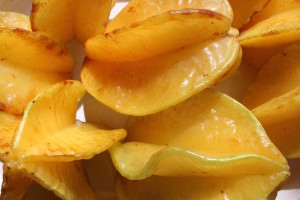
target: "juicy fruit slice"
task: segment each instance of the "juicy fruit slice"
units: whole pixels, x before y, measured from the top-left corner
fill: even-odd
[[[153,176],[144,180],[132,181],[126,179],[119,176],[117,180],[116,189],[119,199],[124,200],[136,200],[141,199],[148,200],[155,199],[159,200],[170,199],[186,199],[195,200],[202,199],[206,200],[215,199],[268,199],[268,196],[281,185],[283,181],[290,175],[286,172],[277,173],[268,175],[255,175],[247,176],[243,175],[239,176],[211,177],[169,177]],[[249,185],[251,185],[251,190],[249,190]]]
[[[19,124],[21,120],[21,118],[17,116],[11,115],[0,111],[0,161],[4,162],[7,161],[7,156],[9,155],[11,146],[11,143],[13,136],[15,130]]]
[[[78,0],[73,0],[73,13],[74,31],[77,38],[78,39],[83,43],[88,39],[93,36],[104,33],[106,26],[108,22],[111,8],[112,4],[111,0],[84,0],[86,1]]]
[[[99,35],[88,40],[85,45],[85,52],[88,58],[103,62],[123,62],[140,60],[163,54],[173,50],[175,50],[224,34],[230,29],[230,21],[224,16],[215,12],[207,10],[199,10],[185,9],[187,10],[176,11],[172,11],[159,15],[151,17],[146,20],[133,24],[129,27],[125,27],[103,35]]]
[[[239,39],[242,46],[249,47],[258,47],[275,46],[286,44],[300,40],[300,23],[299,25],[300,17],[300,9],[296,9],[281,13],[280,13],[265,20],[258,23],[240,34]]]
[[[2,26],[13,27],[22,29],[26,30],[31,31],[31,25],[29,17],[25,15],[20,13],[10,12],[0,11],[0,26]]]
[[[25,176],[21,170],[16,167],[16,166],[5,163],[3,166],[3,180],[0,199],[3,200],[21,200],[27,190],[30,186],[32,182],[32,180]]]
[[[262,124],[271,140],[280,150],[286,157],[291,158],[300,158],[300,148],[299,144],[300,140],[299,130],[300,110],[300,87],[298,87],[293,90],[281,96],[279,96],[259,106],[252,110],[253,113],[258,119]]]
[[[129,26],[134,23],[145,20],[150,17],[161,14],[167,12],[171,10],[180,10],[189,8],[190,9],[205,9],[213,11],[221,14],[227,17],[231,22],[233,18],[233,13],[230,5],[227,0],[184,0],[179,1],[169,0],[165,1],[155,0],[149,1],[135,0],[131,0],[121,11],[108,25],[105,32],[110,32],[116,29],[118,29],[124,26]]]
[[[72,73],[47,72],[40,70],[22,68],[22,66],[18,66],[5,62],[0,62],[0,87],[2,88],[0,91],[0,110],[19,115],[23,113],[24,109],[29,102],[40,92],[45,90],[55,83],[68,79],[72,77]]]
[[[73,30],[72,7],[72,0],[33,0],[32,3],[31,22],[32,26],[32,30],[48,37],[56,41],[61,42],[68,42],[73,38],[74,34]]]
[[[99,101],[119,112],[132,115],[144,115],[156,112],[169,107],[186,99],[192,95],[214,84],[237,62],[241,60],[241,50],[238,42],[235,38],[227,37],[211,40],[159,56],[141,61],[124,63],[103,63],[92,61],[86,61],[82,70],[81,75],[82,80],[88,91]]]
[[[262,9],[270,0],[254,0],[248,1],[232,0],[228,0],[233,9],[234,17],[232,25],[235,28],[240,28],[244,25],[250,20],[251,16]]]
[[[126,135],[126,131],[121,129],[117,130],[101,130],[96,126],[88,124],[77,122],[76,125],[70,126],[52,135],[47,136],[40,139],[32,146],[25,150],[23,156],[26,161],[44,161],[63,162],[67,162],[75,160],[84,159],[90,159],[95,155],[100,153],[106,150],[110,147],[116,142],[124,139]]]
[[[299,69],[300,63],[299,53],[300,49],[300,44],[299,42],[289,46],[275,55],[261,70],[253,84],[249,88],[249,92],[243,100],[243,104],[250,109],[252,109],[276,97],[284,94],[291,90],[300,85],[300,67]]]
[[[51,163],[45,162],[32,162],[34,163],[27,162],[22,164],[22,168],[27,176],[31,178],[47,189],[54,192],[58,196],[63,199],[77,200],[78,199],[92,199],[90,200],[96,199],[95,193],[89,185],[85,175],[84,169],[79,161],[72,162],[56,163],[49,162]]]

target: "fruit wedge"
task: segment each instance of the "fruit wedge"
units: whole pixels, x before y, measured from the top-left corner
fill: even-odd
[[[190,9],[205,9],[213,11],[221,14],[225,16],[232,22],[233,17],[233,13],[230,5],[227,0],[175,0],[177,1],[171,0],[164,1],[156,0],[149,1],[137,0],[131,0],[120,12],[108,25],[105,32],[107,33],[125,26],[129,26],[134,23],[145,20],[150,17],[164,13],[173,10],[180,10],[189,8]]]
[[[22,29],[26,30],[31,31],[31,25],[30,21],[29,16],[19,13],[14,12],[10,12],[0,11],[0,26],[2,26],[13,27]]]
[[[206,10],[184,9],[186,10],[174,11],[170,11],[163,14],[154,16],[140,22],[132,24],[128,27],[117,29],[112,32],[97,36],[89,39],[85,44],[85,52],[88,58],[102,62],[122,62],[135,61],[159,55],[191,45],[200,42],[207,40],[226,33],[230,28],[230,21],[227,17],[212,11]]]
[[[121,113],[132,115],[145,115],[157,112],[180,102],[186,99],[192,95],[218,82],[235,64],[240,62],[241,56],[241,49],[237,40],[232,37],[222,37],[195,44],[195,45],[152,58],[134,62],[116,63],[106,63],[87,60],[84,64],[81,74],[81,78],[88,92],[94,96],[99,101],[111,108]]]

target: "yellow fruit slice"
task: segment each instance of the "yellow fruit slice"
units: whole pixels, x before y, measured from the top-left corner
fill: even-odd
[[[248,1],[232,0],[228,0],[232,8],[234,15],[232,26],[239,29],[249,21],[252,15],[261,10],[270,0],[254,0]]]
[[[230,29],[230,21],[224,16],[215,12],[207,10],[201,10],[185,9],[187,10],[172,11],[159,15],[154,16],[138,23],[133,24],[129,27],[114,30],[113,32],[108,33],[94,37],[88,40],[85,45],[85,52],[88,57],[93,60],[97,60],[103,62],[123,62],[140,60],[163,54],[173,50],[175,50],[224,34]]]
[[[153,176],[144,180],[135,181],[131,181],[124,178],[118,177],[116,185],[116,191],[120,200],[136,200],[141,199],[146,200],[157,199],[155,200],[174,199],[183,199],[196,200],[201,199],[205,200],[218,199],[262,199],[268,199],[268,196],[272,196],[272,192],[278,190],[288,176],[288,172],[282,172],[269,175],[234,176],[216,177],[215,176],[211,177],[208,176],[204,177],[169,177]],[[275,199],[274,195],[271,199]],[[251,189],[248,188],[251,184]]]
[[[126,144],[113,146],[110,151],[116,169],[124,176],[130,179],[142,179],[152,175],[171,176],[218,176],[260,174],[271,174],[276,172],[287,171],[288,167],[285,159],[268,138],[260,124],[250,111],[237,102],[225,95],[211,90],[204,90],[204,91],[177,105],[159,113],[142,117],[130,117],[127,125],[128,135]]]
[[[177,1],[171,0],[164,1],[156,0],[149,1],[135,0],[131,0],[121,11],[108,25],[105,32],[110,32],[116,29],[118,29],[124,26],[129,26],[134,23],[145,20],[150,17],[161,14],[167,12],[171,10],[180,10],[189,8],[190,9],[207,9],[221,14],[227,17],[231,22],[233,18],[233,13],[230,5],[227,0],[175,0]]]
[[[3,180],[0,199],[3,200],[21,200],[23,196],[26,192],[27,190],[30,186],[32,182],[32,180],[25,176],[22,171],[17,168],[16,166],[8,164],[4,164],[3,167]]]
[[[69,126],[66,128],[51,135],[40,138],[37,142],[25,150],[23,157],[27,161],[44,161],[63,162],[67,162],[75,160],[84,159],[90,159],[95,155],[100,153],[106,150],[118,141],[124,139],[126,135],[126,131],[121,129],[117,130],[101,130],[96,126],[89,124],[78,122],[75,124],[77,125]]]
[[[21,120],[21,117],[16,116],[5,113],[0,111],[0,161],[4,162],[7,161],[7,156],[9,155],[11,146],[11,143],[13,136],[15,130],[19,124]]]
[[[91,37],[99,34],[103,34],[107,25],[109,18],[110,12],[112,5],[112,4],[111,0],[86,0],[84,1],[80,0],[75,0],[71,3],[73,3],[73,13],[74,29],[76,37],[82,42],[84,43],[85,41]]]
[[[263,9],[256,13],[252,16],[250,22],[243,27],[243,30],[245,30],[261,21],[262,21],[274,15],[287,11],[300,8],[300,4],[299,0],[283,0],[285,1],[279,0],[271,0]]]
[[[281,45],[288,44],[295,41],[300,40],[300,9],[296,9],[280,13],[258,23],[240,34],[239,39],[242,46],[249,47],[264,47],[271,46],[275,47]]]
[[[63,80],[70,79],[72,76],[71,72],[69,73],[49,72],[40,70],[32,69],[28,69],[2,61],[0,61],[0,87],[2,88],[0,91],[0,110],[19,115],[23,114],[23,112],[27,104],[40,92],[45,90],[53,84],[59,82]]]
[[[111,108],[121,113],[133,115],[145,115],[165,109],[186,99],[192,95],[212,85],[221,79],[225,73],[241,59],[241,50],[238,42],[235,38],[229,37],[223,37],[196,44],[190,47],[185,48],[152,58],[134,62],[122,63],[103,63],[92,61],[85,61],[81,74],[81,78],[88,92],[94,96],[99,101]]]
[[[299,147],[300,139],[299,129],[300,127],[299,123],[300,117],[300,87],[298,87],[293,90],[281,96],[279,96],[259,106],[252,110],[253,113],[258,119],[262,124],[268,135],[272,141],[286,157],[291,158],[300,158],[300,145]]]
[[[32,30],[48,37],[56,41],[65,43],[73,39],[74,35],[73,26],[72,0],[33,0],[32,5],[31,18]]]
[[[23,29],[30,31],[31,31],[31,25],[30,21],[29,16],[20,13],[10,12],[0,11],[0,26],[5,26],[18,28]]]
[[[54,192],[58,196],[63,199],[73,200],[82,199],[92,199],[90,200],[96,199],[95,193],[90,186],[86,178],[84,170],[80,162],[78,160],[73,162],[56,163],[50,162],[31,162],[33,163],[27,162],[22,164],[21,166],[26,175],[34,180],[47,189]]]
[[[252,109],[266,102],[271,99],[284,94],[291,90],[300,85],[300,70],[299,66],[300,64],[300,60],[298,52],[300,51],[300,44],[299,42],[289,46],[275,55],[261,70],[253,84],[249,87],[249,91],[245,98],[242,101],[245,106]]]

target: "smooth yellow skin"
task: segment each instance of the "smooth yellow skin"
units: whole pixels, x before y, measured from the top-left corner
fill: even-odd
[[[93,36],[104,33],[105,28],[108,22],[110,11],[112,7],[112,0],[88,0],[84,1],[80,0],[33,0],[33,7],[31,15],[32,30],[55,40],[59,42],[66,43],[70,41],[75,37],[82,42]]]
[[[1,191],[1,200],[21,200],[24,195],[30,186],[31,186],[32,180],[24,175],[24,173],[19,169],[16,166],[5,163],[3,166],[3,181]]]
[[[194,44],[226,33],[230,28],[230,21],[224,16],[215,12],[207,10],[199,10],[187,9],[185,10],[168,12],[148,18],[146,20],[133,24],[129,27],[124,27],[103,35],[99,35],[88,40],[85,44],[85,52],[88,58],[102,62],[122,62],[135,61],[156,56]]]
[[[290,91],[283,95],[274,98],[259,106],[252,110],[253,113],[258,119],[262,124],[271,140],[280,150],[286,157],[291,158],[300,158],[300,148],[299,144],[300,140],[299,128],[300,128],[299,122],[300,118],[300,88],[299,86],[294,89]]]
[[[275,55],[261,70],[252,85],[250,85],[248,93],[242,102],[244,105],[250,109],[252,109],[276,97],[284,94],[300,85],[300,67],[299,69],[300,61],[299,53],[300,49],[300,44],[299,42],[289,46]]]
[[[30,21],[29,16],[20,13],[10,12],[0,11],[0,26],[2,26],[13,27],[22,29],[26,30],[31,31],[31,25]]]
[[[178,1],[170,0],[165,1],[155,0],[150,1],[136,0],[131,0],[121,11],[108,25],[105,32],[107,33],[120,28],[124,26],[129,26],[134,23],[145,20],[150,17],[161,14],[167,12],[171,10],[180,10],[189,8],[190,9],[207,9],[221,14],[225,16],[232,22],[233,17],[233,13],[228,1],[226,0],[176,0]]]
[[[235,28],[239,29],[249,21],[252,15],[261,10],[270,0],[254,0],[248,1],[232,0],[228,0],[232,8],[234,16],[232,26]]]
[[[245,30],[261,21],[262,21],[277,14],[287,11],[300,8],[300,1],[298,0],[270,0],[266,6],[261,10],[253,15],[251,18],[250,22],[243,27],[243,30]]]
[[[118,176],[116,184],[116,191],[120,200],[137,200],[141,199],[146,200],[151,200],[153,199],[160,200],[170,199],[175,200],[185,199],[194,200],[209,200],[214,199],[218,200],[231,199],[240,199],[251,200],[255,199],[260,200],[265,200],[274,189],[276,192],[276,187],[281,185],[282,183],[288,176],[288,172],[282,172],[269,175],[234,176],[220,177],[171,177],[153,176],[144,180],[132,181]],[[250,185],[252,189],[248,189]],[[274,197],[269,199],[276,199]]]
[[[243,31],[239,37],[242,46],[249,47],[274,47],[281,45],[288,44],[295,41],[300,40],[300,8],[280,13],[258,23],[253,26],[245,31]]]
[[[135,62],[121,63],[102,63],[88,60],[84,64],[81,74],[81,78],[88,92],[94,96],[99,101],[111,108],[121,113],[133,115],[145,115],[163,110],[184,100],[196,93],[218,82],[235,64],[240,62],[241,56],[241,49],[237,40],[231,37],[223,37],[196,44],[190,47],[159,56]]]

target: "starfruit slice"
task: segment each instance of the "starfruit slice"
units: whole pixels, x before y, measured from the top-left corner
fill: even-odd
[[[249,47],[264,47],[271,46],[275,47],[281,45],[288,44],[295,41],[300,40],[300,9],[292,10],[280,13],[258,23],[253,26],[245,31],[243,31],[239,37],[242,46]]]
[[[3,166],[3,180],[0,199],[3,200],[18,200],[22,199],[22,198],[30,186],[32,182],[32,180],[24,175],[23,172],[16,167],[7,163],[6,162]]]
[[[264,66],[258,74],[257,78],[249,88],[248,94],[246,96],[243,100],[243,104],[250,109],[252,109],[278,96],[280,96],[286,93],[300,85],[300,60],[299,56],[300,46],[299,42],[289,46],[283,50],[279,52]]]
[[[114,164],[118,171],[124,176],[130,179],[142,179],[152,175],[171,176],[217,176],[254,175],[271,174],[288,170],[286,160],[268,138],[260,124],[250,111],[234,100],[223,94],[207,89],[185,101],[162,112],[147,116],[141,117],[130,117],[127,126],[128,136],[126,139],[126,143],[113,146],[110,150]]]
[[[157,199],[155,200],[174,199],[183,199],[196,200],[201,199],[205,200],[218,199],[262,199],[260,200],[269,199],[275,199],[276,195],[276,190],[281,187],[284,181],[288,176],[289,172],[280,172],[269,175],[247,175],[218,177],[214,176],[196,177],[171,177],[153,176],[143,180],[134,181],[123,178],[119,176],[116,183],[116,191],[120,200],[136,200],[141,199],[146,200]],[[250,185],[252,189],[248,189]],[[275,191],[275,196],[272,192]]]
[[[46,91],[40,94],[29,103],[26,109],[22,120],[15,133],[12,144],[12,148],[20,159],[24,159],[38,161],[44,161],[63,162],[82,159],[88,159],[101,152],[104,151],[116,142],[122,140],[126,135],[126,131],[122,129],[110,131],[111,130],[100,130],[96,126],[86,123],[75,123],[77,106],[77,101],[81,98],[85,91],[83,85],[77,81],[65,81],[54,85]]]
[[[71,41],[75,35],[80,41],[83,42],[90,37],[99,34],[104,33],[105,28],[108,22],[110,12],[112,5],[112,1],[110,0],[101,1],[97,0],[89,0],[85,1],[77,0],[33,0],[33,7],[31,15],[32,30],[40,33],[59,42],[65,43]]]
[[[31,25],[30,20],[28,16],[23,14],[14,12],[10,12],[0,11],[0,26],[2,26],[13,27],[22,29],[26,30],[31,31]]]
[[[96,99],[111,108],[121,113],[133,115],[145,115],[162,110],[180,102],[194,94],[210,86],[219,81],[231,67],[240,62],[241,56],[241,49],[237,40],[231,37],[223,37],[210,40],[185,48],[162,55],[140,61],[120,63],[105,63],[87,60],[81,72],[81,78],[89,93],[93,95]]]
[[[117,29],[112,32],[97,36],[89,39],[85,44],[85,52],[88,58],[103,62],[120,62],[135,61],[159,55],[191,45],[226,33],[230,27],[230,21],[224,16],[218,13],[208,10],[204,10],[184,9],[186,10],[175,11],[171,11],[151,17],[137,23],[132,24],[128,27]]]
[[[300,145],[299,147],[300,139],[299,129],[300,111],[300,88],[299,86],[287,93],[270,100],[252,110],[253,113],[262,124],[268,135],[272,141],[286,157],[291,158],[300,158]]]
[[[116,29],[118,29],[124,26],[129,26],[134,23],[145,20],[150,17],[164,13],[173,10],[180,10],[189,8],[190,9],[205,9],[213,11],[221,14],[225,16],[232,22],[233,17],[233,13],[230,5],[227,0],[175,0],[177,1],[171,0],[164,1],[156,0],[151,1],[135,0],[131,0],[121,11],[108,25],[105,32],[110,32]]]
[[[232,8],[234,15],[232,26],[239,29],[249,21],[252,15],[261,10],[270,0],[254,0],[248,1],[232,0],[228,0]]]

